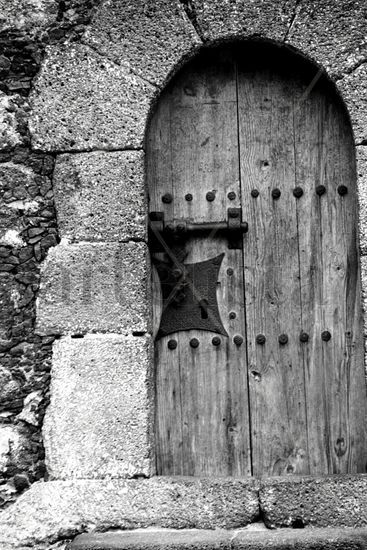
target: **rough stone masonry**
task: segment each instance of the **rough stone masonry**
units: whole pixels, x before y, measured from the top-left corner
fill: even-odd
[[[154,478],[152,424],[153,383],[151,366],[149,268],[146,240],[146,204],[144,184],[144,135],[149,114],[158,95],[173,74],[204,45],[232,39],[266,39],[294,47],[325,69],[337,86],[349,110],[356,142],[360,212],[359,228],[364,289],[367,289],[367,197],[366,2],[354,0],[230,0],[0,0],[0,489],[0,550],[15,548],[64,548],[67,539],[83,531],[154,526],[181,528],[241,528],[262,516],[270,526],[314,525],[367,525],[366,477],[266,481],[176,480]]]

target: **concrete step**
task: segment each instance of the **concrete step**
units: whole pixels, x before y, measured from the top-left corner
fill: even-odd
[[[286,528],[270,530],[264,527],[256,525],[239,530],[202,530],[192,529],[182,530],[160,529],[139,529],[132,531],[118,531],[78,535],[68,547],[68,550],[261,550],[265,549],[276,550],[367,550],[367,528],[316,528],[290,529]]]

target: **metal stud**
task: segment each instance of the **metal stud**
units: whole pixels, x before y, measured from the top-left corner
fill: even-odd
[[[177,341],[173,339],[169,340],[167,345],[168,349],[173,350],[177,348]]]
[[[243,342],[243,337],[239,335],[235,335],[233,339],[234,344],[237,346],[241,346]]]
[[[207,201],[211,202],[215,200],[215,193],[213,191],[209,191],[208,193],[207,191],[206,197]]]
[[[303,194],[303,190],[300,186],[293,188],[293,194],[296,198],[300,198]]]
[[[253,198],[257,198],[259,195],[259,191],[256,189],[252,189],[251,191],[251,195]]]
[[[236,193],[232,191],[228,193],[227,196],[229,200],[234,200],[236,197]]]
[[[232,310],[229,314],[229,319],[233,320],[234,319],[236,318],[236,313],[233,311]]]
[[[191,202],[193,199],[193,195],[191,193],[187,193],[185,196],[185,200],[189,202]]]
[[[195,338],[192,338],[190,341],[190,346],[193,348],[197,348],[199,345],[199,340]]]
[[[287,334],[284,334],[284,333],[280,335],[278,339],[280,345],[284,345],[288,343],[288,338]]]
[[[221,339],[218,337],[213,337],[212,340],[212,344],[215,346],[219,346],[221,342]]]
[[[326,188],[325,186],[320,184],[316,186],[316,194],[320,196],[321,196],[326,193]]]
[[[261,345],[265,344],[266,340],[266,339],[265,335],[262,334],[258,334],[256,337],[256,343],[260,345]]]
[[[227,268],[227,275],[232,276],[234,272],[235,271],[231,268]]]
[[[162,197],[162,202],[166,204],[170,204],[173,200],[173,198],[172,194],[169,193],[165,193]]]
[[[344,185],[339,185],[337,189],[339,194],[339,195],[343,196],[347,194],[348,192],[348,188]]]
[[[322,332],[321,336],[322,340],[327,342],[328,341],[331,339],[331,333],[328,331],[326,330]]]
[[[309,341],[309,335],[305,332],[301,332],[300,337],[299,337],[301,342],[304,343],[305,343]]]
[[[273,199],[277,200],[278,199],[280,198],[281,194],[281,193],[280,189],[276,188],[274,189],[273,189],[271,194]]]
[[[235,219],[239,217],[240,215],[240,209],[236,208],[229,208],[228,211],[228,216],[233,219]]]

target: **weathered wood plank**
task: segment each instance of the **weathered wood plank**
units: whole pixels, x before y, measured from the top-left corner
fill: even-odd
[[[276,70],[256,69],[249,68],[246,61],[240,62],[238,71],[239,101],[240,152],[242,183],[242,205],[245,219],[249,222],[249,232],[244,238],[244,261],[248,341],[250,404],[251,416],[253,471],[255,475],[303,474],[309,472],[307,441],[307,429],[304,386],[303,356],[299,343],[299,336],[301,328],[301,312],[296,209],[295,198],[292,192],[295,185],[292,100],[293,82],[283,78]],[[262,333],[266,339],[265,345],[257,343],[255,337]],[[283,345],[279,343],[279,336],[287,334],[288,342]],[[272,192],[276,187],[282,194],[277,200],[272,196]],[[252,189],[258,189],[259,195],[255,198],[251,196]]]
[[[356,233],[357,207],[356,180],[353,141],[349,121],[339,100],[331,90],[318,85],[306,96],[304,84],[295,107],[294,129],[297,185],[304,187],[304,194],[297,204],[297,212],[299,228],[303,330],[309,334],[309,342],[303,345],[305,355],[306,393],[310,462],[310,474],[365,472],[366,426],[366,389],[364,377],[359,264]],[[339,185],[348,185],[349,191],[346,196],[340,196],[337,190]],[[324,184],[326,191],[322,196],[317,194],[316,187]],[[331,336],[329,342],[322,339],[322,331],[329,331]]]
[[[156,347],[156,397],[157,473],[163,474],[247,476],[251,474],[245,333],[245,325],[243,313],[244,293],[242,266],[242,250],[229,250],[227,239],[214,232],[206,238],[188,238],[185,248],[185,264],[207,260],[225,252],[216,287],[220,314],[229,336],[220,335],[220,345],[216,346],[211,342],[216,333],[199,330],[180,331],[158,340]],[[235,69],[233,61],[226,55],[222,58],[208,56],[189,71],[181,74],[160,100],[168,105],[158,108],[151,125],[147,143],[148,169],[148,182],[150,197],[150,210],[163,210],[167,221],[176,222],[183,219],[197,222],[226,220],[227,208],[240,205],[239,171],[237,141],[237,115]],[[168,190],[174,196],[171,204],[163,204],[160,197]],[[232,342],[235,334],[243,335],[244,343],[238,347]],[[177,340],[177,350],[166,350],[169,339]],[[193,349],[189,343],[192,338],[199,340],[199,346]],[[206,197],[207,192],[214,192],[215,199],[209,202]],[[160,145],[169,150],[169,161],[167,151],[160,155]],[[159,296],[153,306],[157,313],[159,308]],[[236,319],[229,319],[229,312],[236,312]],[[193,196],[190,202],[184,198],[189,192]],[[232,200],[227,196],[229,192],[236,193]],[[226,272],[229,268],[233,270],[232,276]],[[156,323],[160,315],[156,313]]]

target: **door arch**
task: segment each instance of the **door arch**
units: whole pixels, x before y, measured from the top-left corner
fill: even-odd
[[[357,204],[354,143],[348,115],[333,87],[316,67],[288,49],[261,42],[206,49],[173,79],[158,102],[147,132],[147,174],[150,220],[150,245],[153,261],[153,305],[155,333],[157,472],[166,475],[264,475],[366,472],[366,394],[363,363],[363,337],[357,233]]]

